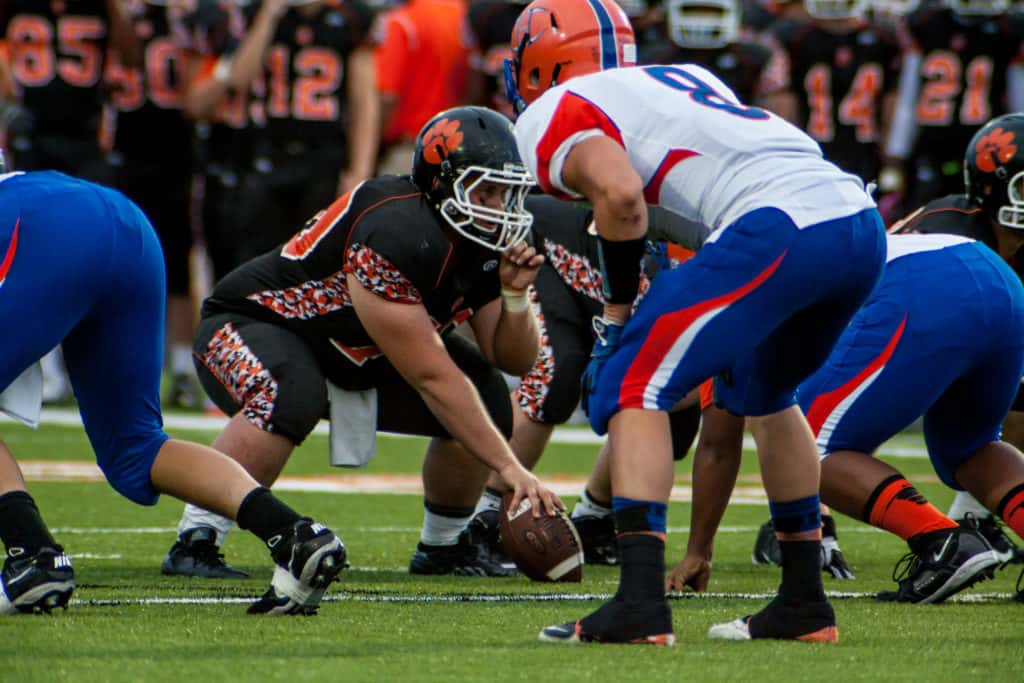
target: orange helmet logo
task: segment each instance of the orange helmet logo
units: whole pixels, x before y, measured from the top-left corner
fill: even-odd
[[[997,169],[997,164],[1004,164],[1010,161],[1017,152],[1014,133],[1010,131],[1005,131],[1001,128],[997,127],[978,141],[976,148],[976,154],[975,163],[978,169],[986,173],[992,173]]]
[[[463,140],[463,134],[460,128],[460,121],[442,118],[423,134],[423,157],[429,164],[438,165],[452,152],[458,149]]]

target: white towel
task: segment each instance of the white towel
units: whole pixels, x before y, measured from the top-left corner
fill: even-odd
[[[43,393],[43,378],[41,366],[37,361],[19,375],[0,395],[0,412],[4,413],[16,420],[34,429],[38,428],[40,421]]]
[[[340,467],[365,468],[375,455],[377,424],[377,390],[354,391],[344,390],[328,382],[327,385],[330,402],[330,465]]]

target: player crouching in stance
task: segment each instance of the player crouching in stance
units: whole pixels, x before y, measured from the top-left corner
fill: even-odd
[[[890,235],[886,271],[871,298],[855,316],[824,365],[801,385],[797,393],[822,453],[821,492],[825,502],[844,513],[901,536],[912,550],[897,591],[883,594],[879,598],[918,603],[937,603],[990,575],[999,558],[980,533],[968,525],[961,526],[938,511],[893,467],[871,456],[879,447],[923,414],[925,438],[934,467],[946,485],[967,490],[995,505],[1004,498],[1018,507],[1000,508],[1009,524],[1024,500],[1024,459],[1015,448],[999,440],[1000,426],[1015,396],[1024,359],[1024,290],[1013,271],[984,244],[956,235]],[[669,587],[676,589],[699,580],[706,586],[713,537],[730,494],[741,455],[742,420],[713,408],[695,455],[694,481],[695,499],[687,555],[670,574]],[[702,447],[705,440],[732,445],[708,456]],[[974,330],[966,341],[960,331]]]
[[[635,67],[635,45],[628,19],[611,0],[534,0],[521,14],[512,35],[514,59],[506,65],[511,94],[526,106],[515,126],[522,157],[546,192],[562,198],[585,197],[592,203],[600,239],[606,304],[603,324],[584,378],[584,399],[594,431],[609,433],[614,510],[622,569],[616,598],[585,618],[541,631],[541,640],[560,642],[629,642],[671,644],[674,640],[671,612],[664,595],[664,536],[673,469],[667,411],[708,377],[715,377],[716,400],[732,413],[749,417],[783,557],[780,594],[763,611],[738,623],[712,627],[710,637],[834,641],[838,638],[834,613],[823,591],[820,566],[819,464],[814,439],[795,401],[795,388],[823,362],[849,320],[869,295],[885,266],[883,224],[861,181],[824,160],[818,146],[802,132],[767,111],[743,105],[712,72],[690,65]],[[696,256],[675,269],[660,273],[631,317],[647,225],[647,204],[657,204],[715,231]]]
[[[345,565],[345,547],[330,530],[297,513],[256,482],[236,461],[209,447],[168,437],[162,428],[159,398],[166,298],[163,258],[158,237],[140,209],[118,192],[53,172],[0,174],[0,307],[0,402],[4,411],[35,427],[38,422],[41,394],[36,362],[49,350],[61,343],[85,429],[106,478],[117,491],[137,504],[155,505],[161,492],[217,511],[264,540],[276,565],[269,591],[281,597],[272,607],[259,603],[249,610],[277,613],[315,613],[324,590]],[[46,528],[11,451],[0,440],[0,537],[7,550],[0,585],[0,614],[43,611],[66,606],[75,587],[72,561]]]
[[[525,294],[544,258],[523,241],[532,221],[522,202],[533,182],[519,161],[510,121],[496,112],[478,107],[460,107],[438,114],[424,126],[418,137],[411,176],[384,176],[363,182],[322,212],[283,246],[247,262],[221,280],[204,304],[194,349],[201,383],[216,405],[233,417],[214,445],[238,460],[267,487],[276,480],[292,452],[327,414],[354,455],[372,448],[378,430],[431,436],[423,467],[426,513],[421,541],[409,567],[412,573],[485,575],[508,570],[487,565],[463,533],[490,470],[497,472],[518,501],[529,496],[537,516],[543,508],[553,515],[562,503],[516,460],[506,440],[513,428],[509,391],[498,369],[519,374],[529,369],[537,356],[538,332]],[[205,526],[223,535],[232,524],[195,506],[187,506],[180,526],[182,533],[163,566],[164,573],[198,574],[188,546],[195,529]],[[452,331],[463,320],[472,326],[479,348]]]

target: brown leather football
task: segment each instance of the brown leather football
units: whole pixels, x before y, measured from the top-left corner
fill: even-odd
[[[509,492],[503,496],[499,519],[501,541],[505,552],[523,574],[536,581],[555,582],[578,582],[582,580],[584,558],[581,541],[576,529],[566,514],[562,512],[555,516],[545,514],[538,518],[533,517],[531,501],[525,497],[517,510],[512,511],[508,509],[513,495]]]

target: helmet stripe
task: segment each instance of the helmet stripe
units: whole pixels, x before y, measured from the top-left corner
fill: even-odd
[[[600,0],[587,0],[598,22],[601,53],[601,70],[614,68],[619,66],[615,32],[615,27],[608,11]]]

